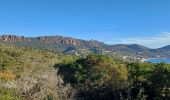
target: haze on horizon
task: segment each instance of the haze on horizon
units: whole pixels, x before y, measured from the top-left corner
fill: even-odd
[[[122,0],[76,0],[24,0],[0,0],[0,34],[11,34],[25,36],[30,36],[59,35],[72,37],[82,39],[88,40],[93,39],[104,42],[108,44],[138,44],[146,46],[151,48],[155,48],[162,47],[166,45],[170,45],[170,10],[170,1],[168,0]]]

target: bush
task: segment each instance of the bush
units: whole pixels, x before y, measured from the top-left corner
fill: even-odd
[[[86,57],[88,58],[83,59],[79,59],[74,62],[71,63],[57,64],[53,67],[58,68],[58,74],[62,76],[65,82],[66,83],[70,83],[77,89],[78,93],[78,98],[92,98],[97,97],[101,99],[102,98],[111,97],[115,97],[115,95],[118,95],[118,91],[127,88],[128,84],[127,83],[127,70],[125,66],[121,64],[116,64],[113,59],[105,56],[99,55],[90,55]],[[81,96],[83,95],[84,97]]]
[[[18,98],[20,97],[15,94],[13,93],[16,93],[12,90],[5,88],[1,86],[0,87],[0,100],[23,100],[25,98]]]
[[[56,64],[54,67],[58,69],[58,75],[60,75],[63,77],[65,84],[69,83],[73,84],[72,85],[77,91],[76,95],[77,99],[86,99],[84,100],[93,99],[105,99],[109,100],[116,99],[129,99],[136,100],[145,99],[149,100],[156,99],[170,99],[170,65],[162,63],[158,64],[145,63],[135,62],[130,63],[128,62],[122,62],[117,59],[100,55],[90,55],[85,58],[76,60],[76,61],[71,62],[67,62],[59,64]]]

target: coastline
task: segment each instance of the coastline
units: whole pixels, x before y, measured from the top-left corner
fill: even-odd
[[[148,59],[143,59],[140,61],[145,62],[146,62],[150,60],[157,60],[166,59],[170,59],[170,58],[146,58]]]
[[[154,59],[162,59],[160,58],[143,58],[141,61],[143,62]]]
[[[159,59],[170,59],[170,58],[145,58],[147,59],[143,58],[144,59],[140,60],[144,62],[148,60]]]

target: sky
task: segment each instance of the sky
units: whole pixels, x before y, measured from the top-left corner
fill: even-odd
[[[152,48],[158,48],[166,45],[170,45],[170,0],[0,0],[0,34],[9,34],[23,36],[31,36],[31,37],[48,35],[52,36],[57,35],[65,36],[88,40],[93,39],[103,42],[107,44],[138,44],[146,46]]]

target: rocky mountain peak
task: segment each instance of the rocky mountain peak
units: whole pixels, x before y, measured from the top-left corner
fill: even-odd
[[[80,45],[80,41],[72,38],[59,36],[40,36],[42,37],[37,37],[37,38],[40,42],[49,43],[58,43],[67,44],[76,45]]]
[[[30,39],[23,36],[19,36],[11,35],[2,35],[1,37],[0,35],[0,40],[2,40],[6,42],[21,42],[32,41]]]

